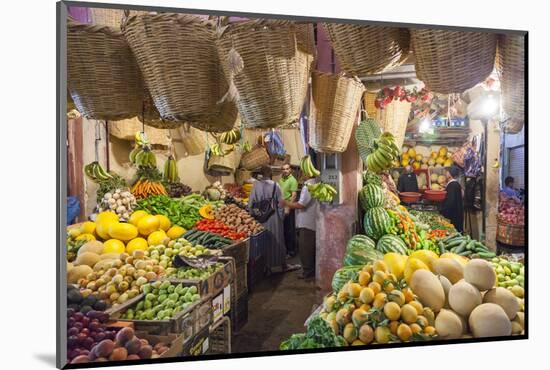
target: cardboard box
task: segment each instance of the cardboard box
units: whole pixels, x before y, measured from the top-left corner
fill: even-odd
[[[191,338],[189,338],[185,343],[184,341],[182,355],[185,356],[196,356],[204,354],[208,352],[209,346],[209,328],[208,326],[204,328]]]
[[[152,335],[145,332],[135,332],[136,336],[141,339],[146,339],[149,343],[153,347],[160,342],[162,342],[169,345],[169,349],[158,357],[161,358],[174,357],[178,357],[182,355],[183,351],[184,343],[184,335],[171,334],[164,336],[156,335]]]

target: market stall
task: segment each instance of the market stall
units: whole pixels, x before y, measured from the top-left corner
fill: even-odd
[[[69,141],[72,180],[69,191],[80,201],[80,212],[67,227],[67,360],[73,363],[142,359],[270,350],[258,342],[254,348],[235,348],[235,334],[262,323],[256,310],[270,310],[269,305],[248,306],[257,286],[275,291],[289,275],[266,279],[266,265],[280,240],[267,220],[295,202],[274,202],[275,184],[265,210],[249,205],[258,173],[267,168],[277,183],[287,163],[299,184],[291,191],[313,204],[313,282],[305,288],[313,295],[317,288],[325,297],[308,319],[305,315],[286,334],[280,350],[517,335],[524,332],[525,265],[515,256],[496,254],[495,240],[518,242],[524,234],[522,210],[501,198],[497,230],[495,180],[498,166],[488,166],[490,156],[498,151],[496,110],[480,114],[479,102],[501,92],[493,77],[498,35],[494,34],[351,25],[211,17],[172,13],[114,13],[118,29],[100,12],[103,27],[69,19],[68,90],[74,104],[68,122],[78,140]],[[451,171],[462,190],[464,226],[442,216],[442,205],[447,202]],[[401,187],[402,177],[414,173],[415,192]],[[408,75],[391,76],[391,71],[408,65]],[[299,293],[291,289],[285,300],[300,301]],[[439,68],[448,60],[455,60],[455,68]],[[306,318],[307,333],[299,333]],[[339,64],[331,63],[333,51]]]

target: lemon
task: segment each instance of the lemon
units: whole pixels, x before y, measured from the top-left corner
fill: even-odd
[[[168,230],[166,233],[169,238],[173,240],[178,238],[186,232],[186,231],[183,227],[176,225],[175,225],[168,229]]]
[[[138,236],[138,232],[137,228],[133,225],[128,223],[112,223],[109,228],[108,231],[111,238],[120,240],[126,242],[135,238]]]
[[[127,221],[131,224],[132,224],[137,227],[140,219],[149,214],[145,211],[141,210],[137,210],[131,214],[129,220]]]
[[[93,234],[87,233],[82,233],[84,234],[80,234],[75,240],[84,240],[89,241],[96,240],[95,236]]]
[[[80,228],[80,232],[84,234],[93,234],[95,231],[96,225],[94,222],[88,221],[86,221],[82,223]]]
[[[149,246],[154,246],[162,244],[165,244],[169,239],[165,232],[162,230],[152,232],[148,237],[147,240]]]
[[[159,230],[160,224],[160,222],[158,218],[154,216],[150,215],[144,215],[138,222],[138,230],[141,235],[146,236],[147,236],[153,232]]]
[[[103,245],[104,245],[103,253],[102,254],[114,253],[118,253],[119,254],[124,252],[125,250],[125,246],[123,242],[117,239],[110,239],[106,241],[105,241]]]
[[[167,217],[163,215],[155,215],[155,216],[159,221],[160,227],[163,231],[167,231],[170,227],[171,226],[171,222],[168,217]]]
[[[136,250],[142,250],[144,251],[148,249],[148,241],[141,237],[136,237],[128,242],[126,246],[126,253],[130,254],[130,255]]]

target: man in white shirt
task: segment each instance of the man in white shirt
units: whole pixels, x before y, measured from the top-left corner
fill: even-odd
[[[283,206],[296,210],[296,227],[298,235],[298,246],[302,267],[302,272],[299,278],[303,279],[310,278],[315,276],[316,233],[316,223],[318,208],[318,201],[310,196],[307,185],[315,183],[315,178],[309,178],[304,184],[301,190],[299,198],[297,202],[291,202],[285,200],[281,202]]]

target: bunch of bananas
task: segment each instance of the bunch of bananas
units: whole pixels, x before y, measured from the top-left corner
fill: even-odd
[[[138,131],[135,135],[135,140],[136,146],[146,146],[150,145],[149,139],[147,137],[145,133],[146,132]]]
[[[241,146],[242,153],[247,153],[251,151],[252,149],[251,145],[250,144],[248,141],[245,141]]]
[[[241,133],[239,129],[235,128],[231,130],[226,132],[225,132],[220,135],[220,141],[225,144],[232,145],[237,143],[241,138]]]
[[[175,183],[179,182],[179,177],[175,158],[171,155],[170,155],[166,161],[164,165],[164,167],[163,180],[169,183]]]
[[[109,173],[100,165],[98,161],[94,161],[84,166],[84,171],[87,177],[91,180],[97,183],[107,180],[113,179],[113,175]]]
[[[224,156],[230,153],[234,150],[235,146],[233,145],[227,145],[225,148],[222,144],[218,143],[214,144],[210,146],[211,155],[218,156]]]
[[[395,161],[399,156],[400,152],[396,145],[394,136],[388,132],[384,132],[374,144],[375,149],[367,158],[367,166],[368,170],[377,173],[390,169]]]
[[[307,185],[309,192],[313,198],[318,200],[321,202],[325,202],[329,203],[333,201],[333,199],[337,192],[335,188],[329,184],[324,183],[320,181],[319,183],[311,184]]]
[[[300,167],[301,171],[304,175],[304,176],[309,178],[312,177],[317,177],[320,175],[320,171],[315,168],[313,164],[309,155],[305,155],[301,160],[300,163]]]

